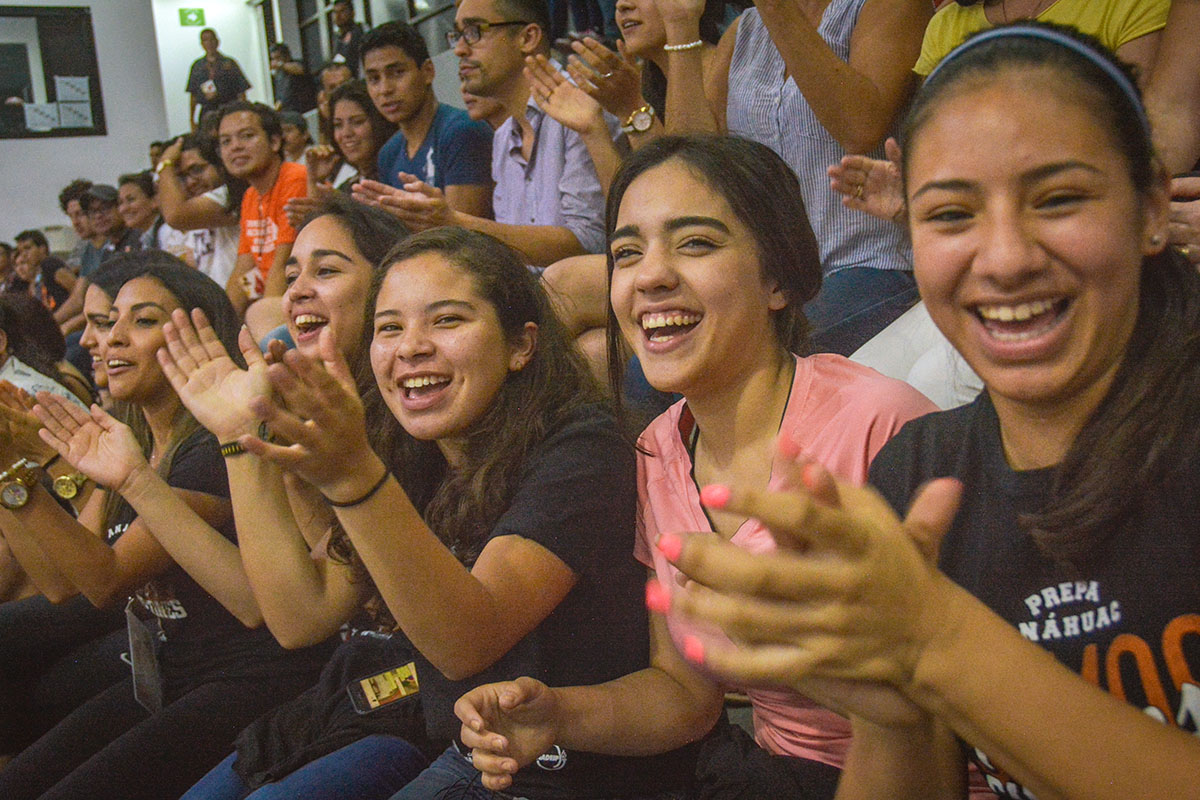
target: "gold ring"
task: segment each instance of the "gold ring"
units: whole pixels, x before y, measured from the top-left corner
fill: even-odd
[[[1190,260],[1192,256],[1193,252],[1193,247],[1189,244],[1184,244],[1179,249],[1182,255]]]
[[[599,77],[603,79],[609,79],[613,76],[613,72],[608,72],[599,74]]]
[[[854,194],[855,199],[861,199],[863,195],[864,189],[864,184],[860,182],[856,187]]]

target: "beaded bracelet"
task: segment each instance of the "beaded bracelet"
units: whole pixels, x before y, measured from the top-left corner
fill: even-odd
[[[704,44],[703,40],[697,40],[689,43],[677,45],[664,45],[663,50],[670,52],[686,51],[696,49],[700,47]]]

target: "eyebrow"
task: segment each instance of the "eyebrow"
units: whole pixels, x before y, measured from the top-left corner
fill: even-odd
[[[1020,183],[1024,186],[1031,185],[1054,175],[1064,172],[1078,169],[1099,175],[1103,172],[1093,165],[1077,160],[1060,161],[1040,166],[1020,175]],[[926,192],[935,190],[958,191],[969,191],[976,188],[977,184],[970,181],[958,179],[928,182],[912,194],[913,201]]]
[[[166,309],[158,303],[150,301],[139,303],[132,305],[129,309],[130,314],[147,308],[154,308],[164,313],[168,313]]]
[[[455,308],[472,311],[475,311],[475,306],[471,303],[467,301],[447,299],[433,302],[427,305],[424,309],[426,313],[431,313],[448,308]],[[393,309],[386,309],[376,312],[373,318],[378,319],[387,316],[400,316],[400,312]]]
[[[348,262],[353,263],[354,259],[345,253],[334,249],[317,249],[311,252],[310,260],[331,256],[339,258]],[[298,258],[293,255],[285,262],[285,266],[288,266],[299,263]]]
[[[725,234],[730,234],[729,227],[722,221],[716,218],[699,215],[690,215],[670,219],[663,225],[665,232],[673,232],[687,227],[700,226],[713,228]],[[627,236],[637,236],[640,232],[640,228],[636,225],[631,224],[620,227],[612,233],[611,238],[615,239]]]

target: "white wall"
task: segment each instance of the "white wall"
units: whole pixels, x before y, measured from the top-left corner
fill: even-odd
[[[247,93],[248,99],[273,104],[261,11],[242,0],[152,0],[154,29],[157,36],[158,59],[161,66],[161,94],[165,98],[168,126],[170,133],[181,133],[189,130],[188,117],[189,99],[185,89],[191,64],[204,55],[199,40],[200,31],[206,27],[215,29],[220,39],[220,52],[237,60],[252,87]],[[203,8],[205,15],[204,27],[180,26],[179,8]]]
[[[113,184],[120,173],[148,167],[147,143],[165,137],[167,129],[151,11],[151,0],[71,0],[70,5],[90,7],[96,45],[107,132],[106,136],[0,140],[0,240],[9,241],[22,229],[68,223],[57,204],[58,191],[77,176]],[[24,5],[61,6],[65,0],[21,0]]]

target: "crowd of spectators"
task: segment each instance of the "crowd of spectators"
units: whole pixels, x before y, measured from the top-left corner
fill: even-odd
[[[462,104],[438,99],[428,42],[406,22],[357,23],[351,0],[335,0],[329,61],[313,73],[282,43],[270,47],[274,106],[246,100],[247,80],[210,28],[187,78],[191,131],[149,145],[150,168],[70,182],[57,196],[77,241],[57,254],[42,229],[22,230],[0,254],[0,798],[200,800],[509,798],[669,800],[786,797],[1181,797],[1200,784],[1200,520],[1194,498],[1200,469],[1200,0],[761,0],[744,9],[716,0],[458,0],[447,41],[457,57]]]

